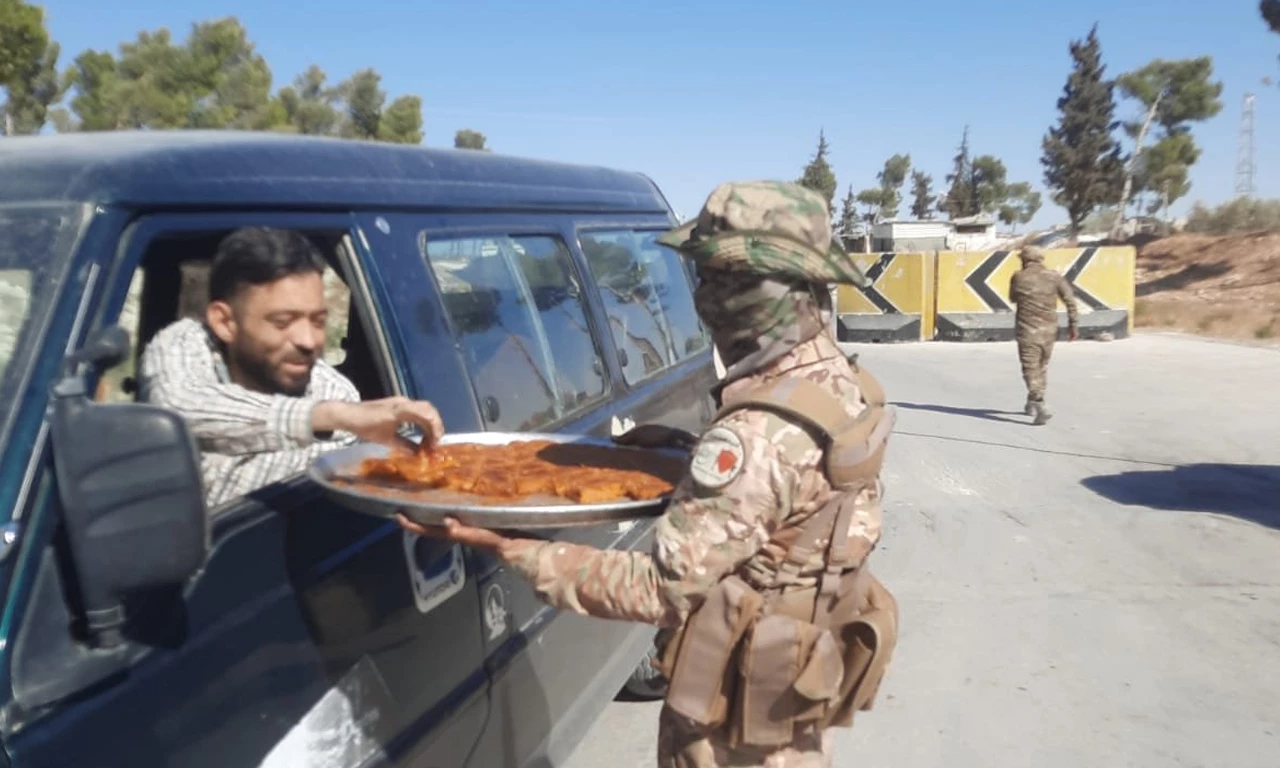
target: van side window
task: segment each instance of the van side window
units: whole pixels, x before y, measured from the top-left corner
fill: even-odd
[[[346,348],[349,314],[351,307],[351,293],[349,288],[332,266],[326,266],[324,277],[325,302],[327,311],[325,347],[323,357],[329,364],[336,366],[343,364],[347,356]]]
[[[709,345],[707,334],[695,311],[687,267],[677,253],[656,243],[657,232],[620,231],[581,233],[580,242],[595,281],[600,287],[625,379],[629,385],[638,383],[706,349]]]
[[[486,426],[498,430],[523,431],[540,429],[604,397],[606,387],[600,350],[591,332],[581,293],[581,286],[565,243],[554,237],[544,236],[437,239],[424,233],[424,252],[438,283],[443,300],[464,353]]]

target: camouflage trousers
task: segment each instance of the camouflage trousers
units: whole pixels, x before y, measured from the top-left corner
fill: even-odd
[[[746,748],[732,749],[724,744],[720,729],[704,729],[692,723],[669,708],[664,706],[660,714],[657,763],[659,768],[831,768],[832,762],[830,753],[831,737],[829,732],[811,731],[798,736],[790,745],[771,749]]]
[[[1043,402],[1047,385],[1047,370],[1055,342],[1055,338],[1018,337],[1017,342],[1023,378],[1028,392],[1028,399],[1033,402]]]

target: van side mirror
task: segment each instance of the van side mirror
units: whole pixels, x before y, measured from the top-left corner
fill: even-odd
[[[202,569],[209,550],[210,528],[205,508],[198,453],[192,436],[182,416],[165,408],[142,404],[98,404],[89,400],[87,376],[78,370],[83,364],[103,371],[129,354],[129,339],[117,326],[100,331],[80,350],[67,358],[65,375],[54,388],[49,417],[56,480],[90,635],[100,647],[113,647],[123,642],[121,631],[125,621],[123,596],[134,589],[180,584]]]

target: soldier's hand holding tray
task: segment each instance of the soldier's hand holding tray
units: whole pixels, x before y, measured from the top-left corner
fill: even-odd
[[[492,553],[505,561],[506,549],[516,541],[489,529],[465,525],[452,517],[447,517],[442,526],[425,526],[411,520],[402,513],[395,517],[403,529],[423,537],[441,539]]]

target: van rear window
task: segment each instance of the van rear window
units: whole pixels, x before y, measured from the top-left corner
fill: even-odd
[[[560,420],[602,398],[605,393],[604,363],[588,322],[578,278],[567,246],[558,238],[543,236],[438,239],[426,234],[426,254],[464,354],[487,428],[505,431],[534,431]]]
[[[708,336],[695,310],[688,271],[677,252],[657,244],[658,231],[586,231],[580,235],[581,246],[604,301],[615,343],[622,352],[623,373],[628,384],[635,384],[656,375],[663,370],[703,351],[709,346]]]

